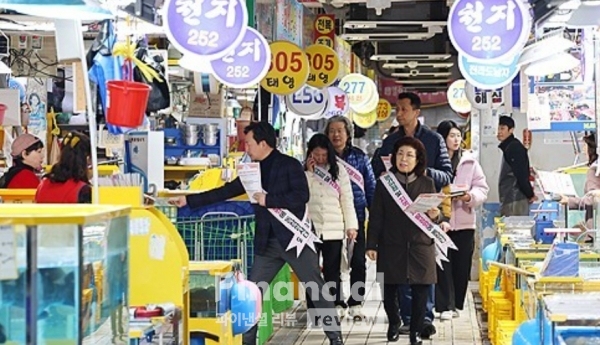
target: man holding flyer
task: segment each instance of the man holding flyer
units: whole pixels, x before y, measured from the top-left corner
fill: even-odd
[[[276,151],[276,138],[274,128],[264,121],[248,125],[244,130],[246,151],[252,160],[259,163],[260,169],[253,175],[252,168],[246,169],[241,176],[219,188],[207,192],[171,199],[171,203],[179,207],[187,206],[197,208],[239,196],[251,190],[256,221],[254,244],[255,257],[249,280],[259,284],[259,287],[267,286],[287,261],[307,290],[321,319],[324,330],[332,345],[343,345],[340,322],[336,314],[332,296],[325,296],[324,281],[320,273],[317,254],[313,243],[320,241],[314,234],[311,222],[306,212],[309,195],[308,183],[301,163],[293,158]],[[243,345],[255,345],[258,326],[256,325],[244,335]],[[255,192],[258,182],[262,185],[263,192]]]

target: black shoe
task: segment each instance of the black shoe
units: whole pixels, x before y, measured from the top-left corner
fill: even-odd
[[[336,337],[338,338],[332,339],[330,341],[330,345],[343,345],[343,341],[341,337]]]
[[[403,324],[399,329],[399,334],[404,335],[408,335],[410,332],[410,325],[408,324]]]
[[[410,341],[410,345],[422,345],[423,343],[422,339],[419,335],[418,333],[411,333],[409,337]]]
[[[400,324],[390,324],[388,328],[387,334],[387,338],[389,342],[395,342],[399,340],[400,332]]]
[[[422,331],[420,335],[422,339],[428,340],[429,339],[434,335],[436,334],[436,329],[434,325],[430,323],[426,323],[428,324],[425,324]]]

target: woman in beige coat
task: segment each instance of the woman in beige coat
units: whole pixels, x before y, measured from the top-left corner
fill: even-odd
[[[357,234],[358,223],[353,201],[353,195],[349,176],[341,164],[337,162],[335,151],[328,137],[323,134],[315,134],[308,143],[306,166],[306,172],[310,193],[310,199],[308,203],[309,214],[317,234],[323,242],[319,247],[322,256],[324,281],[330,285],[330,291],[335,300],[334,300],[338,314],[341,318],[345,316],[344,300],[341,287],[341,269],[344,241],[347,238],[354,240]],[[310,299],[307,299],[309,308],[312,306]]]

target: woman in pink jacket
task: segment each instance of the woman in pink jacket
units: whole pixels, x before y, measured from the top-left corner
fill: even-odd
[[[489,189],[486,179],[481,166],[470,152],[461,150],[462,134],[460,129],[454,121],[449,120],[441,122],[438,126],[437,131],[445,140],[451,161],[454,174],[452,190],[464,191],[464,194],[452,198],[451,207],[451,217],[448,223],[441,224],[457,247],[459,251],[449,250],[448,255],[449,262],[444,262],[444,271],[438,270],[438,278],[436,287],[435,308],[441,315],[441,320],[447,320],[458,316],[458,311],[463,309],[469,281],[474,247],[474,235],[476,227],[476,209],[486,201]]]

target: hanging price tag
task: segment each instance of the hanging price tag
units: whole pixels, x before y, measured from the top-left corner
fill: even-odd
[[[261,86],[269,92],[278,95],[289,95],[299,90],[307,81],[310,70],[308,58],[304,52],[296,45],[287,41],[276,41],[270,44],[271,54],[271,65],[269,71],[266,76],[261,82]]]
[[[340,66],[339,58],[334,50],[324,45],[316,44],[306,48],[306,54],[308,58],[310,66],[310,71],[307,84],[319,88],[323,88],[333,84],[338,75]]]

